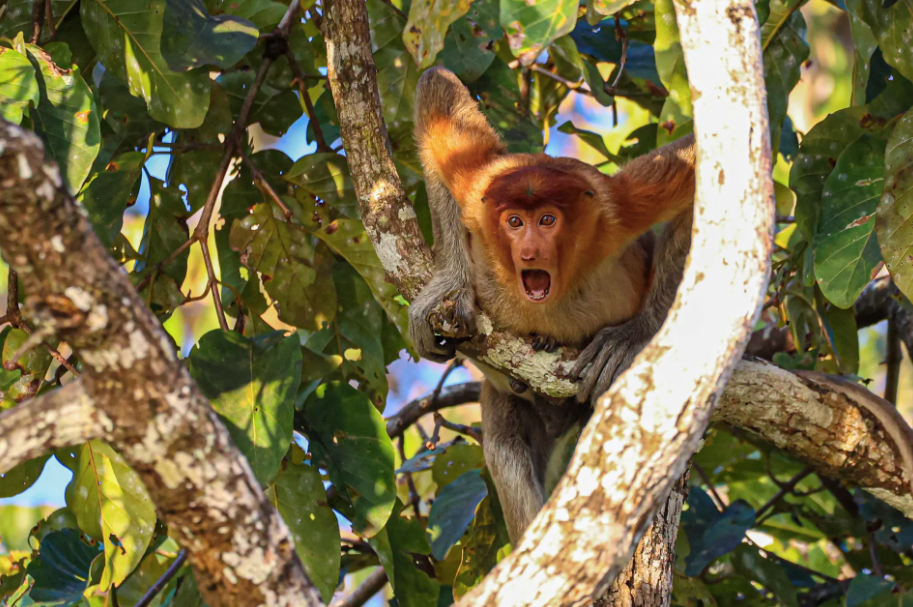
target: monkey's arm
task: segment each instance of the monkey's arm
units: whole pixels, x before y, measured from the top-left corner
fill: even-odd
[[[501,143],[462,83],[448,70],[436,68],[425,72],[419,82],[416,94],[416,136],[424,170],[433,226],[435,269],[433,277],[409,308],[410,336],[417,351],[421,356],[440,362],[452,358],[455,352],[454,343],[439,344],[428,319],[429,314],[446,298],[455,302],[453,322],[472,329],[474,314],[474,299],[467,231],[462,221],[461,204],[465,204],[465,189],[472,181],[473,173],[481,169],[491,155],[501,153]]]
[[[574,380],[578,379],[588,364],[592,363],[580,382],[577,397],[581,403],[603,394],[621,373],[630,366],[636,356],[660,329],[674,300],[677,288],[681,280],[687,255],[690,249],[692,228],[692,212],[687,210],[668,223],[657,243],[653,261],[654,275],[641,312],[623,324],[601,330],[581,353],[569,376]]]

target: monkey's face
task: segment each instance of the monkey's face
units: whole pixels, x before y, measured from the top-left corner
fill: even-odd
[[[536,304],[543,304],[559,297],[561,292],[560,273],[558,268],[559,256],[559,244],[566,229],[566,219],[562,211],[556,207],[544,206],[530,209],[504,209],[499,216],[500,231],[510,250],[510,258],[516,274],[517,284],[521,294],[530,302]]]

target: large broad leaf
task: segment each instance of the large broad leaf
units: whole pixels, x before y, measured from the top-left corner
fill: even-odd
[[[390,319],[404,335],[408,335],[408,310],[397,290],[386,279],[386,273],[360,221],[353,219],[340,218],[330,222],[326,210],[317,208],[311,218],[305,218],[304,226],[324,242],[335,253],[346,259],[365,281],[373,293],[375,298]]]
[[[382,417],[366,396],[345,383],[333,382],[322,385],[310,395],[304,406],[304,413],[308,426],[309,446],[318,462],[325,466],[333,483],[354,507],[355,515],[354,526],[364,534],[372,537],[386,524],[391,515],[396,497],[396,488],[394,482],[394,451]]]
[[[909,110],[898,123],[891,134],[885,152],[885,179],[882,197],[878,206],[876,228],[882,254],[895,283],[907,297],[913,296],[913,266],[910,262],[910,252],[913,247],[913,228],[910,221],[913,216],[913,155],[913,110]]]
[[[79,531],[74,529],[64,529],[47,535],[41,542],[40,551],[37,557],[28,564],[27,573],[35,581],[28,596],[34,606],[68,607],[80,603],[90,582],[93,561],[100,553],[97,544],[90,545],[81,540]]]
[[[229,14],[249,20],[261,31],[265,31],[277,25],[289,7],[273,0],[206,0],[206,6],[211,14]]]
[[[37,106],[40,98],[35,68],[26,56],[10,48],[0,47],[0,115],[6,120],[16,124],[20,123],[24,112],[28,110],[29,105]]]
[[[556,39],[572,31],[576,25],[578,4],[577,0],[501,0],[500,21],[501,25],[507,33],[511,51],[525,66],[533,63],[544,49]]]
[[[846,0],[847,13],[855,49],[854,58],[854,76],[852,104],[857,105],[866,102],[866,90],[869,80],[873,55],[878,45],[873,32],[864,19],[864,8],[862,0]]]
[[[796,590],[782,565],[774,559],[762,557],[758,549],[742,543],[734,552],[732,561],[736,571],[747,577],[760,583],[775,596],[784,607],[798,607],[798,600]]]
[[[153,177],[149,179],[151,192],[149,208],[138,252],[143,258],[136,263],[134,270],[140,272],[163,261],[183,244],[189,238],[189,230],[187,224],[188,213],[183,202],[183,193],[177,185],[173,184],[166,187],[164,182]],[[178,285],[182,285],[187,271],[188,249],[167,266],[162,268],[162,272],[172,277]]]
[[[124,143],[140,147],[147,143],[150,134],[163,132],[166,126],[156,121],[149,116],[145,101],[130,94],[129,88],[109,71],[105,71],[98,87],[98,92],[104,112],[104,121],[119,137]]]
[[[85,205],[96,233],[104,244],[110,247],[122,228],[124,210],[135,203],[140,187],[140,177],[145,158],[142,152],[126,152],[113,159],[103,170],[93,175],[78,195],[78,199]]]
[[[45,51],[35,45],[24,45],[31,63],[39,75],[37,83],[40,91],[40,100],[37,107],[30,114],[36,131],[44,141],[47,154],[58,163],[63,178],[71,193],[78,191],[88,175],[101,144],[99,117],[91,91],[76,66],[66,70],[57,66]]]
[[[493,483],[487,471],[482,474],[488,488],[488,494],[479,504],[469,537],[463,543],[463,551],[460,566],[454,581],[453,590],[455,598],[460,598],[479,583],[498,562],[510,553],[510,543],[502,512]]]
[[[288,181],[299,186],[312,196],[327,203],[347,216],[354,219],[360,219],[360,215],[354,189],[345,157],[331,153],[320,153],[302,156],[285,174],[284,178]]]
[[[445,36],[450,25],[465,14],[469,9],[472,0],[418,0],[411,3],[408,19],[403,31],[402,38],[406,48],[420,67],[425,68],[434,64],[438,53],[443,49]]]
[[[887,599],[891,596],[895,583],[892,581],[865,574],[859,574],[852,579],[846,594],[846,607],[860,607],[864,605],[870,605],[869,601],[880,598]],[[884,605],[892,604],[899,605],[898,601],[886,601]]]
[[[209,107],[210,88],[208,72],[198,70],[183,73],[170,70],[160,50],[166,0],[151,0],[138,11],[135,0],[88,0],[80,4],[81,22],[102,64],[130,88],[130,93],[145,100],[150,114],[156,120],[177,128],[195,128],[201,125]]]
[[[686,559],[685,575],[696,576],[713,560],[734,550],[743,540],[746,532],[755,523],[755,512],[747,503],[740,501],[732,502],[724,512],[719,512],[708,495],[699,487],[692,487],[687,502],[689,508],[682,513],[682,526],[690,547],[690,553]]]
[[[41,457],[25,462],[0,475],[0,498],[5,498],[14,496],[19,494],[31,487],[41,474],[50,455],[46,455]]]
[[[782,126],[787,115],[788,102],[790,93],[799,80],[802,65],[809,56],[809,47],[805,40],[806,26],[804,18],[800,12],[790,10],[790,5],[775,1],[771,3],[771,14],[762,31],[763,51],[763,62],[765,70],[765,82],[768,93],[768,110],[771,135],[772,154],[775,159],[779,149]],[[790,0],[793,9],[799,4],[798,0]]]
[[[579,52],[594,58],[597,62],[609,62],[619,64],[622,53],[622,42],[615,38],[614,18],[593,25],[580,20],[570,35],[575,42]],[[657,71],[655,55],[653,46],[637,40],[629,40],[626,54],[625,73],[659,84],[661,80]]]
[[[666,99],[659,119],[661,128],[657,132],[657,145],[662,145],[686,133],[687,127],[682,129],[692,118],[693,112],[690,88],[673,4],[673,0],[658,0],[655,4],[656,39],[655,41],[656,65],[659,76],[669,95]]]
[[[435,607],[438,603],[439,592],[438,584],[421,569],[416,566],[416,555],[430,555],[430,548],[423,529],[416,519],[407,519],[400,516],[403,506],[397,499],[392,514],[384,529],[369,540],[376,553],[390,581],[398,604],[403,607]]]
[[[295,121],[301,118],[303,111],[301,103],[295,93],[288,89],[279,89],[264,83],[253,103],[248,120],[248,124],[259,124],[264,131],[277,137],[284,135]],[[238,70],[224,74],[219,77],[219,83],[224,87],[228,94],[233,115],[238,115],[255,77],[255,72],[251,70],[242,71]]]
[[[465,83],[473,82],[484,73],[494,60],[493,42],[502,38],[504,32],[499,23],[499,0],[475,0],[465,16],[456,20],[451,26],[444,41],[444,46],[440,56],[445,66],[452,71]]]
[[[587,0],[587,22],[592,25],[599,23],[604,18],[614,14],[633,3],[636,0]]]
[[[499,57],[491,65],[481,77],[469,87],[472,94],[480,99],[483,112],[504,141],[511,153],[539,153],[543,151],[543,138],[541,128],[529,117],[525,116],[516,109],[521,106],[522,100],[515,72]]]
[[[231,229],[230,240],[232,248],[241,253],[242,262],[250,269],[261,272],[267,292],[278,302],[280,319],[294,326],[316,331],[335,317],[337,305],[335,289],[332,278],[332,256],[327,248],[312,235],[285,220],[281,210],[267,203],[256,205],[249,216],[234,222]]]
[[[864,135],[842,152],[833,171],[826,181],[822,194],[822,212],[814,242],[815,258],[815,272],[820,288],[829,301],[842,308],[851,308],[864,287],[870,282],[872,272],[881,259],[875,235],[875,213],[883,187],[885,141]]]
[[[232,67],[250,50],[256,45],[259,32],[254,24],[245,19],[230,15],[211,16],[201,0],[166,0],[161,41],[161,52],[170,69],[179,72],[207,65],[215,65],[224,69]]]
[[[205,334],[190,355],[191,373],[203,393],[226,423],[233,440],[248,460],[254,473],[262,484],[270,481],[277,473],[280,463],[292,440],[294,397],[301,377],[301,355],[298,337],[294,334],[286,338],[281,331],[250,339],[234,332],[216,330]]]
[[[75,474],[66,489],[66,503],[78,520],[80,529],[92,538],[103,542],[105,566],[100,583],[102,589],[108,589],[113,584],[118,585],[126,579],[140,561],[153,536],[156,519],[155,508],[140,478],[111,447],[99,441],[92,441],[82,446],[65,450],[57,455],[59,460]]]
[[[267,496],[280,513],[293,534],[296,551],[310,579],[317,587],[324,601],[329,604],[339,580],[340,558],[339,537],[339,526],[335,515],[327,503],[326,492],[318,470],[310,466],[285,461],[274,481],[267,488]]]
[[[231,130],[233,119],[228,93],[214,81],[211,85],[211,101],[209,109],[202,124],[193,129],[181,130],[175,133],[174,143],[179,146],[189,146],[190,150],[177,154],[172,154],[167,172],[167,180],[170,184],[183,186],[186,190],[190,211],[194,212],[203,207],[221,163],[220,138],[224,139]],[[194,145],[201,149],[193,150]]]
[[[913,45],[911,41],[913,37],[913,0],[899,0],[887,8],[883,7],[888,4],[880,0],[862,0],[862,16],[866,23],[871,29],[881,49],[885,61],[900,72],[907,79],[913,80]]]
[[[431,508],[428,523],[432,554],[437,559],[443,561],[451,547],[459,541],[475,516],[477,506],[487,495],[487,487],[480,475],[480,470],[470,470],[440,490]]]

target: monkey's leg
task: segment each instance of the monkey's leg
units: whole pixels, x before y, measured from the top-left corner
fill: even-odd
[[[546,500],[544,484],[551,441],[543,421],[537,414],[532,404],[518,397],[498,392],[486,381],[482,389],[481,401],[485,459],[493,478],[505,518],[511,541],[515,546]]]
[[[636,356],[660,329],[674,300],[684,269],[691,242],[693,212],[689,209],[676,217],[667,224],[657,243],[653,259],[654,277],[640,313],[622,325],[604,328],[581,353],[569,376],[573,379],[582,377],[577,397],[580,402],[588,402],[604,393],[620,374],[630,366]],[[591,367],[582,375],[583,369],[591,363]]]

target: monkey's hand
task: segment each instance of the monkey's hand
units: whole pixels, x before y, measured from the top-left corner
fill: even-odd
[[[474,293],[471,287],[455,286],[446,278],[436,275],[409,307],[409,325],[410,337],[417,352],[421,357],[437,362],[446,362],[455,356],[458,339],[451,337],[441,337],[435,334],[431,316],[444,316],[442,324],[452,330],[455,335],[468,336],[474,332],[475,324]],[[443,314],[438,314],[441,303],[450,299],[454,305]]]
[[[574,381],[580,380],[576,399],[580,402],[587,402],[607,391],[621,373],[629,367],[638,353],[649,343],[656,331],[647,320],[638,316],[621,325],[606,328],[597,333],[590,344],[582,351],[569,375],[570,379]]]

